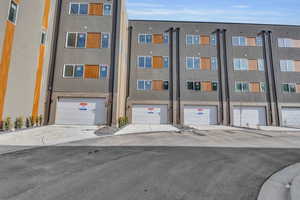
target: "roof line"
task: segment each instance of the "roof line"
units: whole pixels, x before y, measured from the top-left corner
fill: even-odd
[[[161,22],[179,23],[202,23],[219,24],[232,24],[249,25],[253,25],[270,26],[285,26],[296,27],[300,27],[300,25],[296,25],[280,24],[272,24],[254,23],[247,23],[229,22],[217,22],[199,21],[185,21],[167,20],[154,20],[136,19],[129,19],[129,22]]]

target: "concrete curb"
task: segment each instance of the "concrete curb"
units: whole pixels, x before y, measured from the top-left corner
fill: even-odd
[[[299,188],[300,182],[299,182],[293,186],[293,183],[294,179],[300,175],[300,163],[299,163],[292,165],[285,168],[276,173],[269,178],[263,185],[260,192],[258,197],[257,200],[299,200],[299,198],[294,199],[291,197],[299,197],[299,191],[298,193]],[[292,189],[293,187],[297,187],[297,189]],[[297,192],[295,193],[292,192],[296,190]]]

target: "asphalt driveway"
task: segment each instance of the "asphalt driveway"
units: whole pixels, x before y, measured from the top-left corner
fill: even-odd
[[[300,162],[300,149],[265,149],[189,147],[79,147],[62,147],[44,147],[8,153],[0,155],[0,200],[93,200],[97,199],[106,200],[256,200],[260,187],[269,176],[288,165]]]

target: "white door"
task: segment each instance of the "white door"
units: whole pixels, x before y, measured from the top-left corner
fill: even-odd
[[[300,127],[300,108],[282,108],[282,120],[283,126],[296,127]]]
[[[184,106],[184,124],[187,125],[213,125],[217,124],[217,107],[215,106]]]
[[[132,112],[132,123],[135,124],[167,124],[167,105],[133,105]]]
[[[233,118],[234,116],[234,125],[237,126],[241,126],[245,127],[250,126],[258,126],[256,125],[265,126],[266,124],[266,112],[265,107],[234,107]]]
[[[104,124],[106,123],[106,119],[107,113],[105,105],[105,99],[99,98],[60,98],[57,103],[56,116],[56,124],[60,124],[81,125],[95,125]]]

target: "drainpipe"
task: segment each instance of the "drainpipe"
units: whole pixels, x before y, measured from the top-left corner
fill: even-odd
[[[181,88],[180,79],[180,29],[179,27],[175,29],[176,35],[176,66],[177,84],[176,83],[177,91],[176,99],[177,101],[177,121],[176,119],[177,124],[181,124],[181,93],[180,86]]]
[[[130,81],[131,75],[130,77],[131,73],[131,56],[132,40],[132,34],[133,28],[131,25],[128,29],[128,52],[127,69],[127,83],[125,104],[126,108],[126,116],[129,117],[128,114],[127,110],[128,106],[128,99],[130,95]]]
[[[275,106],[275,114],[274,119],[275,125],[280,126],[279,112],[278,99],[277,89],[276,85],[277,85],[276,81],[276,77],[274,69],[274,59],[273,55],[272,40],[272,32],[270,31],[268,31],[268,36],[269,54],[270,64],[270,68],[272,83],[272,88]]]
[[[55,71],[56,62],[57,46],[59,34],[60,22],[62,6],[62,1],[57,1],[57,3],[55,13],[56,13],[54,21],[53,39],[51,40],[53,41],[51,49],[51,53],[50,62],[49,67],[50,65],[49,71],[47,93],[45,109],[45,116],[44,125],[49,124],[50,120],[51,109],[53,92],[54,77]]]
[[[227,52],[227,48],[226,31],[228,30],[224,29],[223,30],[223,58],[224,66],[225,84],[225,95],[227,106],[227,125],[231,125],[231,111],[230,94],[229,80],[228,73],[228,67]]]
[[[224,118],[223,113],[224,115],[223,96],[223,90],[222,73],[221,55],[221,42],[220,33],[220,29],[217,29],[214,33],[216,34],[217,38],[217,53],[218,69],[219,87],[219,106],[220,104],[219,111],[220,120],[219,118],[219,124],[224,124]]]
[[[174,104],[174,100],[173,96],[174,92],[174,85],[173,80],[174,82],[173,75],[173,40],[174,40],[173,36],[174,28],[172,27],[165,31],[165,33],[169,33],[169,91],[170,89],[169,94],[170,110],[169,114],[170,122],[174,124],[175,121],[173,117]]]
[[[108,119],[108,125],[112,126],[113,120],[113,109],[115,82],[115,76],[116,58],[116,51],[117,41],[116,43],[117,38],[117,34],[118,18],[119,14],[118,9],[120,1],[121,0],[116,0],[115,2],[114,0],[113,18],[112,22],[113,26],[112,30],[111,49],[111,67],[109,85],[109,101],[110,111]]]

